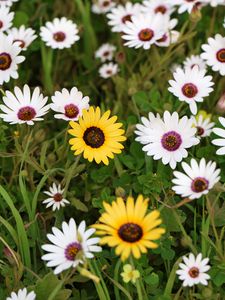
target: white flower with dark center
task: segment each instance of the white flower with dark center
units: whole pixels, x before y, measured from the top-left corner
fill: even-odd
[[[51,207],[52,205],[52,209],[54,212],[57,208],[59,211],[60,207],[65,207],[65,205],[71,203],[66,199],[65,199],[63,195],[64,189],[61,189],[61,185],[59,183],[58,187],[54,182],[53,185],[53,186],[49,188],[49,191],[45,191],[43,192],[51,198],[46,199],[41,203],[46,204],[47,204],[46,208]]]
[[[164,15],[171,15],[174,10],[174,5],[173,5],[166,0],[153,0],[155,1],[149,0],[145,0],[144,2],[143,0],[142,12],[145,13],[155,14],[160,13]]]
[[[40,92],[40,88],[36,87],[32,94],[28,85],[24,85],[23,90],[18,87],[14,87],[14,95],[12,92],[8,91],[5,92],[5,96],[3,98],[4,105],[0,105],[0,108],[3,113],[0,114],[0,118],[7,122],[11,124],[22,124],[26,123],[29,125],[33,125],[35,121],[39,121],[43,120],[42,116],[43,116],[47,113],[49,109],[49,105],[46,105],[48,98],[43,96]]]
[[[197,112],[197,106],[196,102],[203,102],[203,98],[209,95],[214,89],[210,87],[214,85],[212,81],[212,76],[206,76],[206,70],[201,70],[196,66],[191,69],[187,69],[183,70],[180,68],[176,70],[173,76],[175,80],[169,80],[170,87],[168,89],[171,93],[177,97],[180,101],[184,101],[189,104],[189,105],[191,111],[194,116]]]
[[[200,9],[202,5],[202,1],[196,0],[168,0],[169,3],[175,5],[179,5],[178,12],[180,14],[185,12],[186,10],[189,14],[191,13],[193,9]]]
[[[200,70],[206,70],[206,64],[204,60],[202,59],[200,55],[191,55],[191,56],[186,58],[184,62],[183,62],[185,70],[186,69],[193,69],[196,65],[199,69]]]
[[[0,32],[3,32],[7,30],[12,26],[12,22],[14,17],[14,12],[10,12],[9,8],[10,7],[0,6]]]
[[[95,53],[95,58],[98,58],[102,61],[100,62],[104,62],[108,60],[111,61],[114,55],[114,51],[115,53],[116,47],[114,45],[107,43],[103,44]]]
[[[212,129],[215,124],[215,123],[210,121],[210,118],[206,118],[206,119],[200,114],[201,115],[192,118],[194,126],[197,128],[197,132],[196,135],[201,138],[202,137],[206,137],[211,135]]]
[[[165,32],[165,28],[164,17],[162,14],[140,14],[131,17],[131,22],[127,21],[123,29],[124,35],[121,37],[126,40],[125,45],[129,47],[139,48],[142,47],[146,50],[150,49],[151,45],[161,38]]]
[[[96,0],[94,4],[92,6],[92,12],[98,14],[104,14],[108,12],[115,6],[115,2],[112,0]]]
[[[106,79],[111,77],[117,74],[119,70],[117,64],[113,63],[109,62],[111,63],[106,63],[101,66],[99,70],[99,74],[102,78]]]
[[[11,6],[13,3],[19,1],[17,0],[0,0],[0,6]]]
[[[214,38],[210,37],[209,39],[208,37],[208,44],[205,44],[201,46],[204,51],[201,55],[202,59],[206,60],[206,64],[211,67],[213,71],[218,71],[223,77],[225,74],[225,37],[219,34],[216,34]]]
[[[50,105],[51,109],[58,113],[53,116],[58,119],[62,119],[68,121],[77,121],[80,116],[82,116],[82,110],[85,109],[89,109],[89,97],[87,96],[83,97],[83,95],[76,87],[72,87],[71,92],[64,88],[61,92],[57,91],[55,92],[54,96],[51,97],[53,103],[51,104]]]
[[[206,272],[211,268],[208,264],[209,260],[209,258],[202,258],[202,254],[200,252],[196,257],[191,253],[190,252],[189,257],[183,256],[183,262],[179,264],[180,269],[176,271],[176,273],[179,277],[180,280],[183,281],[183,285],[184,287],[188,286],[191,287],[195,285],[200,284],[207,286],[208,285],[208,281],[210,277]]]
[[[56,18],[51,22],[47,22],[44,27],[43,25],[41,28],[40,35],[42,39],[46,44],[48,46],[54,49],[59,49],[70,48],[74,43],[80,39],[79,35],[78,34],[78,30],[77,25],[70,20],[69,20],[64,17],[60,18]]]
[[[34,30],[31,28],[26,28],[24,27],[26,26],[22,25],[18,28],[12,28],[6,32],[10,36],[11,36],[14,42],[19,42],[19,44],[22,49],[23,50],[27,50],[27,48],[37,37]]]
[[[199,165],[195,159],[191,159],[189,166],[186,162],[182,162],[182,167],[186,174],[178,171],[173,172],[175,178],[171,181],[175,184],[172,188],[175,192],[183,197],[187,197],[191,199],[198,199],[203,195],[207,194],[220,179],[219,172],[220,174],[220,169],[216,169],[216,163],[211,161],[206,164],[205,158],[201,158]]]
[[[170,19],[170,17],[169,15],[165,15],[164,18],[164,32],[161,38],[155,42],[156,45],[162,47],[167,47],[172,44],[177,42],[178,39],[180,35],[181,34],[177,31],[173,30],[179,21],[176,19]]]
[[[83,264],[85,262],[86,258],[90,259],[94,257],[93,252],[101,252],[101,247],[96,245],[100,239],[96,237],[91,239],[91,236],[95,233],[95,229],[86,229],[86,224],[83,220],[77,228],[77,226],[74,219],[71,218],[69,223],[63,222],[62,225],[62,231],[55,227],[52,228],[53,234],[48,234],[47,237],[52,244],[45,244],[41,248],[50,253],[43,255],[42,258],[43,260],[48,261],[47,264],[48,267],[55,267],[54,274],[58,274],[67,269],[78,266],[79,264]]]
[[[18,43],[13,43],[13,42],[12,38],[1,33],[0,36],[0,85],[1,85],[5,82],[9,82],[9,81],[11,77],[15,79],[19,78],[18,71],[18,64],[22,63],[25,59],[24,55],[23,57],[18,54],[21,52],[21,48],[20,48]]]
[[[220,155],[224,155],[225,153],[225,129],[219,128],[214,128],[213,131],[214,133],[220,137],[221,138],[219,138],[212,140],[212,144],[219,146],[221,147],[216,151],[216,154]],[[219,117],[219,120],[222,126],[225,128],[225,118],[223,117]]]
[[[187,158],[188,154],[186,149],[191,147],[199,143],[199,139],[195,137],[196,130],[193,126],[192,120],[185,116],[180,119],[177,112],[171,114],[167,111],[165,111],[162,120],[158,114],[155,118],[154,113],[149,113],[148,118],[142,117],[141,119],[143,124],[137,124],[136,126],[137,130],[135,132],[138,136],[135,140],[145,145],[142,149],[150,156],[153,156],[153,159],[157,160],[162,159],[163,164],[169,164],[173,170],[176,166],[177,162],[181,162],[183,158]]]
[[[7,297],[6,300],[34,300],[36,299],[36,295],[33,291],[29,293],[28,292],[26,288],[22,289],[19,289],[17,293],[13,292],[11,293],[10,297]]]
[[[110,12],[107,14],[108,22],[109,25],[112,26],[112,31],[115,32],[123,32],[124,26],[127,21],[131,21],[131,17],[140,13],[141,6],[138,3],[134,4],[130,3],[132,2],[128,2],[123,6],[124,5],[119,5],[116,7],[112,8]]]

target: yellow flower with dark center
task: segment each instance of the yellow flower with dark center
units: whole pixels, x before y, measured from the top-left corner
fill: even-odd
[[[114,158],[114,153],[119,154],[124,147],[120,142],[122,142],[126,140],[123,129],[121,129],[123,123],[116,123],[117,117],[115,116],[109,118],[110,114],[110,110],[106,111],[101,117],[101,112],[99,107],[95,108],[92,107],[88,110],[83,110],[82,115],[77,122],[71,121],[69,126],[73,127],[68,132],[75,137],[69,140],[69,144],[72,145],[71,150],[75,151],[74,154],[77,155],[83,153],[84,158],[91,162],[94,160],[98,163],[102,162],[108,166],[109,161],[108,158]]]
[[[105,211],[101,216],[99,220],[102,224],[96,224],[92,226],[97,229],[97,235],[103,235],[100,241],[100,244],[107,244],[111,247],[116,247],[115,251],[118,256],[119,254],[124,262],[131,254],[136,258],[140,258],[141,253],[146,253],[148,248],[156,249],[159,245],[153,241],[157,240],[165,233],[165,229],[157,227],[162,223],[158,209],[147,214],[148,199],[144,199],[142,195],[139,195],[135,203],[133,197],[128,197],[126,203],[125,203],[123,199],[119,197],[111,205],[105,202],[103,203]]]

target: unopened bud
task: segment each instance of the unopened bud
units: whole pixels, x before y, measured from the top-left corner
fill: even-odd
[[[225,94],[224,92],[218,101],[216,105],[216,111],[223,114],[224,112],[225,114]]]
[[[34,137],[35,141],[40,142],[44,141],[45,137],[45,130],[43,129],[41,129],[37,131]]]
[[[115,57],[116,62],[120,64],[123,64],[125,61],[125,54],[121,51],[117,53]]]
[[[202,17],[201,10],[201,4],[196,3],[193,8],[190,15],[190,20],[194,23],[196,23],[200,21]]]

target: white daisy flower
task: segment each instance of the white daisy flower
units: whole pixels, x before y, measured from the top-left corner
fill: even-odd
[[[215,7],[219,5],[225,5],[225,0],[201,0],[201,2],[208,4],[209,4],[213,7]]]
[[[11,36],[14,42],[18,42],[21,44],[19,44],[22,49],[23,50],[27,50],[27,48],[37,37],[34,30],[31,28],[26,28],[24,27],[26,26],[22,25],[18,28],[12,28],[6,32],[10,36]]]
[[[196,66],[200,69],[198,70],[206,70],[206,64],[204,60],[202,59],[200,55],[191,55],[191,56],[186,58],[184,62],[183,62],[185,70],[186,69],[191,69]]]
[[[193,124],[196,128],[197,130],[196,135],[201,138],[202,137],[206,137],[211,135],[212,129],[215,124],[215,123],[210,121],[210,118],[204,118],[201,114],[197,116],[192,118],[193,122]]]
[[[47,22],[44,27],[43,25],[40,29],[40,35],[42,39],[46,44],[48,46],[54,49],[59,49],[70,48],[74,43],[80,39],[78,35],[78,30],[77,25],[70,20],[69,20],[64,17],[61,18],[56,18],[51,22]]]
[[[102,61],[100,62],[104,62],[108,60],[110,60],[108,61],[112,60],[114,53],[116,49],[116,47],[114,45],[107,43],[103,44],[95,53],[95,58],[98,58]]]
[[[146,50],[150,49],[151,45],[161,38],[165,32],[165,27],[164,16],[161,14],[140,14],[131,17],[132,22],[126,22],[123,30],[124,34],[122,38],[126,40],[125,45],[129,47],[139,48],[142,47]]]
[[[206,60],[206,64],[211,67],[213,71],[218,71],[223,77],[225,74],[225,37],[219,34],[216,34],[214,38],[210,37],[209,39],[208,37],[208,44],[205,44],[201,46],[204,51],[201,55],[202,59]]]
[[[170,87],[168,89],[171,93],[177,97],[180,101],[184,101],[189,104],[189,105],[191,111],[194,116],[197,112],[197,106],[196,102],[203,102],[203,98],[209,95],[214,89],[210,87],[214,85],[212,81],[212,76],[206,76],[206,70],[201,70],[196,66],[191,69],[187,69],[183,70],[180,68],[176,70],[173,76],[175,80],[169,80]]]
[[[5,122],[12,124],[22,124],[26,123],[29,125],[33,125],[35,121],[40,121],[44,118],[40,118],[47,113],[49,109],[49,105],[46,105],[48,98],[43,96],[40,92],[40,88],[36,87],[32,94],[28,85],[24,85],[23,90],[18,87],[14,87],[14,95],[12,92],[8,91],[5,92],[5,96],[3,98],[4,105],[0,105],[0,108],[3,112],[0,116]]]
[[[187,197],[191,199],[198,199],[203,195],[207,194],[220,179],[219,172],[220,174],[220,169],[216,169],[216,163],[211,161],[206,164],[205,158],[201,158],[199,165],[195,159],[191,159],[189,166],[186,162],[182,162],[182,167],[186,174],[178,171],[174,171],[173,174],[175,178],[171,181],[175,184],[172,188],[176,194],[180,195],[183,197]]]
[[[65,205],[70,203],[68,200],[63,197],[63,195],[64,189],[61,189],[61,185],[59,183],[58,187],[54,182],[53,185],[53,186],[49,188],[49,191],[44,191],[45,194],[51,197],[47,199],[46,199],[41,203],[46,204],[47,204],[46,208],[51,207],[52,205],[52,209],[54,212],[57,208],[59,211],[60,207],[65,207]]]
[[[67,89],[63,88],[61,92],[57,91],[55,92],[54,96],[51,97],[53,103],[51,104],[50,105],[51,109],[58,113],[54,115],[55,118],[64,120],[69,121],[74,120],[72,121],[77,121],[80,116],[82,116],[82,110],[84,109],[88,109],[89,107],[89,97],[87,96],[83,97],[83,94],[75,87],[73,87],[70,92]]]
[[[154,113],[149,113],[148,118],[142,117],[141,119],[143,124],[137,124],[136,126],[137,130],[135,132],[138,136],[135,140],[145,145],[142,149],[150,156],[153,156],[153,159],[157,160],[162,159],[163,165],[169,164],[173,170],[176,166],[177,162],[181,162],[184,157],[185,159],[188,155],[186,148],[189,148],[199,143],[199,139],[195,137],[196,130],[193,126],[192,120],[185,116],[180,119],[178,113],[174,111],[171,115],[168,111],[165,111],[162,120],[158,114],[155,118]]]
[[[34,300],[36,299],[36,295],[33,291],[29,293],[28,292],[26,288],[22,289],[19,289],[18,293],[12,292],[10,296],[11,297],[7,297],[6,300]]]
[[[55,227],[52,228],[53,234],[48,234],[47,237],[52,244],[45,244],[41,248],[50,253],[43,255],[42,258],[43,260],[48,261],[47,264],[48,267],[55,267],[54,274],[58,274],[67,269],[72,267],[74,268],[80,264],[83,264],[86,258],[90,259],[94,257],[93,252],[101,252],[101,247],[96,245],[100,239],[96,237],[91,239],[91,236],[95,233],[95,229],[91,228],[86,230],[86,224],[83,220],[78,227],[78,229],[74,219],[71,218],[69,223],[63,222],[62,225],[62,231]]]
[[[0,6],[0,32],[3,32],[7,30],[12,26],[12,22],[14,17],[14,12],[10,12],[9,8],[10,7]]]
[[[218,155],[224,155],[225,153],[225,129],[219,128],[214,128],[213,131],[214,133],[220,137],[221,138],[219,138],[212,140],[212,144],[219,146],[221,147],[216,151],[217,156]],[[224,128],[225,128],[225,118],[223,117],[219,117],[219,121]]]
[[[131,21],[131,17],[140,13],[141,6],[138,3],[134,4],[130,2],[127,2],[124,6],[122,5],[118,5],[118,6],[111,9],[110,13],[107,14],[107,18],[109,19],[108,23],[111,27],[112,25],[112,31],[115,32],[123,32],[124,26],[127,21]]]
[[[12,38],[1,33],[0,36],[0,85],[1,85],[5,82],[9,82],[9,81],[11,77],[15,79],[19,77],[17,70],[18,70],[18,64],[22,63],[25,59],[24,55],[23,57],[18,54],[21,52],[21,48],[20,48],[18,43],[13,43],[13,42]]]
[[[179,14],[183,13],[187,11],[189,14],[193,11],[192,10],[197,8],[200,9],[202,5],[202,0],[201,2],[198,0],[168,0],[169,3],[175,5],[179,5],[178,12]]]
[[[164,18],[164,33],[160,39],[155,42],[156,45],[162,47],[167,47],[172,44],[177,42],[178,39],[180,35],[181,34],[177,31],[173,30],[179,21],[176,19],[170,19],[169,15],[165,15]]]
[[[171,15],[175,9],[174,10],[174,5],[173,5],[166,0],[153,0],[155,1],[149,0],[145,0],[144,2],[143,0],[142,12],[145,13],[155,14],[160,13],[164,15]]]
[[[109,78],[117,74],[119,70],[118,67],[118,65],[114,63],[110,62],[111,63],[106,63],[102,65],[99,69],[99,73],[100,77],[101,77],[105,79]]]
[[[210,278],[210,277],[206,272],[211,268],[208,264],[209,260],[209,258],[202,258],[202,254],[200,252],[196,257],[191,253],[190,252],[189,257],[183,256],[183,263],[179,264],[180,269],[176,271],[176,274],[179,275],[179,280],[183,281],[183,285],[184,287],[188,286],[191,287],[194,285],[201,284],[207,286],[209,282],[207,282]]]
[[[13,3],[19,1],[17,0],[0,0],[0,6],[12,6]]]
[[[115,6],[115,2],[112,0],[96,0],[92,6],[92,12],[98,14],[104,14],[108,12]]]

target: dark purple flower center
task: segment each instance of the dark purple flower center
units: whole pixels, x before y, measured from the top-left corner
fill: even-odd
[[[199,272],[200,273],[198,268],[196,267],[192,267],[188,272],[189,276],[192,278],[196,278],[199,276]]]
[[[154,33],[153,30],[152,30],[148,28],[144,29],[143,29],[139,32],[138,36],[141,41],[149,41],[154,37]]]
[[[202,177],[198,177],[196,178],[192,181],[191,187],[192,191],[197,193],[202,192],[208,189],[209,181]]]
[[[225,63],[225,48],[221,49],[216,53],[217,60],[222,63]]]
[[[198,136],[202,136],[203,135],[205,130],[201,127],[199,126],[195,127],[197,128],[197,134]]]
[[[67,259],[68,260],[73,261],[75,260],[78,253],[81,249],[82,249],[81,244],[78,243],[78,242],[74,242],[70,244],[66,247],[65,252],[65,256]]]
[[[195,97],[198,92],[198,90],[197,86],[192,83],[187,83],[182,87],[182,91],[185,96],[189,98],[191,98]]]
[[[15,39],[14,42],[19,42],[20,43],[19,46],[23,49],[25,46],[25,42],[24,41],[19,39]]]
[[[127,15],[122,18],[122,22],[125,24],[127,21],[131,21],[131,19],[132,15],[130,14]]]
[[[124,241],[126,242],[133,243],[138,241],[142,238],[143,234],[143,232],[142,228],[138,225],[134,223],[126,223],[119,228],[118,233],[119,237]]]
[[[24,107],[20,108],[17,115],[20,120],[25,121],[29,121],[33,119],[36,115],[36,111],[34,110],[35,109],[29,106]]]
[[[61,202],[63,198],[62,194],[60,193],[56,193],[53,197],[54,201],[57,202]]]
[[[11,65],[12,61],[12,60],[11,56],[7,53],[3,52],[4,53],[0,53],[0,70],[4,70],[2,71],[9,69]]]
[[[162,138],[161,141],[162,146],[167,150],[173,152],[171,151],[176,151],[180,146],[182,142],[182,140],[181,135],[174,131],[170,131],[166,133],[165,133]]]
[[[70,118],[73,119],[71,118],[76,118],[78,115],[79,114],[79,110],[77,106],[73,104],[69,104],[64,107],[65,113],[64,113],[66,117]]]
[[[167,12],[167,8],[165,6],[161,5],[155,8],[155,13],[160,13],[165,14]]]
[[[3,26],[4,25],[2,21],[0,21],[0,30]]]
[[[91,147],[93,148],[97,148],[101,147],[104,143],[105,139],[105,136],[103,132],[100,128],[93,126],[88,128],[87,128],[84,133],[83,138],[86,144]]]
[[[63,42],[66,38],[66,36],[64,32],[60,31],[53,34],[53,36],[54,40],[58,42]]]

